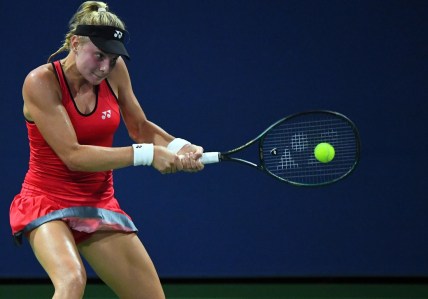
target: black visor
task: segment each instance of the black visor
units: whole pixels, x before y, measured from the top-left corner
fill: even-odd
[[[116,54],[130,59],[129,55],[124,45],[124,41],[127,34],[125,30],[115,27],[111,26],[93,25],[78,25],[75,32],[75,35],[86,36],[90,38],[94,45],[104,52],[112,54]]]

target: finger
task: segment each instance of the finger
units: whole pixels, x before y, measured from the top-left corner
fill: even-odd
[[[205,165],[202,163],[200,159],[198,159],[197,162],[197,167],[199,171],[204,169]]]
[[[195,160],[199,160],[202,156],[204,151],[202,147],[197,147],[197,149],[194,153]]]
[[[200,170],[203,166],[201,162],[200,163],[199,159],[195,160],[196,159],[191,159],[190,162],[191,166],[190,164],[189,171],[192,172],[196,172]]]
[[[202,165],[201,161],[200,163],[200,158],[197,154],[193,154],[193,156],[191,160],[191,167],[193,171],[198,171]]]
[[[183,156],[176,156],[174,161],[175,171],[179,171],[183,170],[184,167],[183,163],[183,159],[181,157]]]

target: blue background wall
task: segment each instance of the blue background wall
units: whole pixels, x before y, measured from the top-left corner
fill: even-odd
[[[428,276],[428,207],[426,191],[427,177],[427,58],[428,2],[414,0],[390,1],[308,0],[258,1],[254,0],[178,1],[111,1],[110,8],[124,19],[132,36],[128,49],[133,59],[128,64],[136,93],[149,118],[173,134],[203,145],[206,150],[226,150],[242,144],[279,118],[299,111],[319,108],[340,111],[355,121],[362,136],[362,161],[356,172],[346,180],[331,186],[314,189],[304,189],[282,184],[244,166],[229,164],[208,166],[203,173],[164,176],[147,167],[131,168],[115,171],[117,197],[140,229],[140,235],[163,278],[204,277],[237,277]],[[20,188],[28,164],[28,149],[25,125],[22,115],[21,87],[25,76],[30,70],[45,62],[48,56],[58,48],[67,30],[67,23],[80,1],[46,1],[0,2],[0,15],[3,25],[0,50],[2,61],[0,119],[1,123],[0,240],[0,277],[46,277],[27,244],[19,248],[12,244],[8,219],[9,204]],[[116,145],[127,145],[131,142],[122,126],[115,141]]]

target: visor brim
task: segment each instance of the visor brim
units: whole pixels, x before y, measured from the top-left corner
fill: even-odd
[[[104,52],[111,54],[114,54],[119,55],[128,59],[129,61],[130,57],[124,45],[121,41],[109,39],[101,38],[103,37],[99,37],[89,36],[90,39],[94,45]]]

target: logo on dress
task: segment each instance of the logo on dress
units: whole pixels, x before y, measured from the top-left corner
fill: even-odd
[[[101,118],[104,120],[107,118],[111,118],[111,110],[106,110],[108,111],[103,111],[102,114]]]

